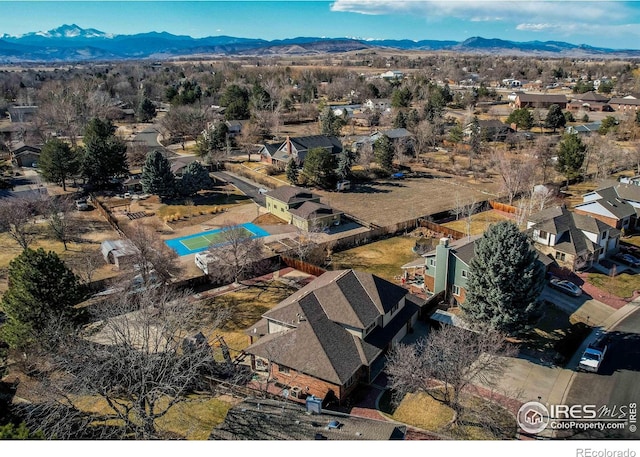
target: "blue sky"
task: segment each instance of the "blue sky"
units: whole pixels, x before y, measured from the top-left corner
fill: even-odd
[[[53,29],[61,25],[74,23],[84,28],[94,28],[112,34],[129,34],[153,31],[162,31],[196,37],[223,35],[253,38],[277,39],[301,36],[354,37],[366,39],[461,40],[474,36],[522,41],[555,40],[621,49],[640,49],[640,1],[628,2],[605,0],[582,1],[562,0],[540,1],[447,0],[433,1],[418,0],[250,1],[59,1],[0,1],[0,34],[16,35]]]

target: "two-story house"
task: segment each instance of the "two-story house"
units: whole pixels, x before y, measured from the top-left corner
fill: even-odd
[[[305,189],[294,186],[282,186],[265,193],[267,211],[279,218],[298,227],[303,230],[308,231],[315,228],[321,228],[340,224],[342,213],[320,202],[320,196]]]
[[[410,285],[417,282],[423,284],[425,290],[435,294],[444,293],[444,299],[454,304],[461,304],[466,300],[467,282],[470,276],[470,266],[475,253],[475,243],[481,237],[478,235],[470,238],[464,238],[453,241],[447,237],[441,238],[435,249],[423,255],[421,259],[406,264],[402,266],[404,272],[405,284]],[[544,266],[545,270],[553,263],[552,259],[537,249],[538,259]]]
[[[586,269],[597,263],[608,254],[617,250],[620,235],[620,231],[591,216],[569,211],[565,206],[556,206],[544,210],[529,217],[527,228],[535,245],[538,250],[554,259],[559,266],[574,271]]]
[[[611,185],[605,183],[605,186],[583,195],[583,203],[579,204],[574,207],[574,211],[579,214],[589,215],[617,229],[623,229],[627,230],[635,228],[638,218],[638,211],[640,211],[640,187],[630,184],[616,183]]]
[[[311,135],[313,136],[295,137],[289,137],[274,150],[269,146],[265,145],[260,151],[262,161],[273,165],[280,169],[284,169],[290,160],[294,160],[299,167],[303,166],[305,158],[309,150],[318,148],[326,150],[335,156],[339,155],[342,151],[343,147],[339,138],[335,136],[319,135]]]
[[[360,383],[369,384],[384,370],[386,353],[406,335],[416,323],[423,300],[411,294],[404,288],[369,273],[349,269],[326,272],[264,314],[262,320],[249,332],[253,343],[244,351],[251,355],[253,368],[266,370],[282,384],[294,391],[321,398],[334,398],[342,402]],[[254,343],[253,337],[265,333]]]
[[[447,237],[441,238],[435,249],[425,254],[419,259],[402,266],[405,278],[419,278],[423,281],[425,290],[437,294],[444,291],[446,297],[457,303],[461,303],[465,301],[470,262],[474,255],[475,242],[480,236],[476,236],[470,239],[466,238],[453,241]]]

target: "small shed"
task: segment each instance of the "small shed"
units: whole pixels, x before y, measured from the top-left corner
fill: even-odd
[[[104,258],[107,263],[114,264],[116,268],[120,269],[120,266],[131,262],[131,260],[138,252],[137,248],[128,240],[107,240],[101,243],[101,251]]]

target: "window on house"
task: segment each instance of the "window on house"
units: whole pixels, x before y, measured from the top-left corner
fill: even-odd
[[[278,371],[283,374],[290,374],[290,368],[285,366],[279,366],[279,370]]]
[[[435,266],[435,258],[430,258],[429,261],[429,265],[431,266]]]
[[[548,233],[546,231],[540,230],[539,233],[539,238],[546,239],[548,238]]]
[[[345,382],[345,388],[347,388],[351,386],[354,383],[356,375],[355,377],[355,375],[351,377]]]
[[[565,253],[560,252],[556,251],[555,258],[556,260],[565,261]]]
[[[393,314],[398,310],[399,306],[399,304],[395,304],[391,310],[391,314]]]
[[[366,328],[364,334],[366,335],[370,333],[376,326],[376,322],[374,322]]]
[[[284,212],[284,208],[281,207],[280,210],[282,212]]]
[[[603,234],[603,239],[609,238],[608,237],[608,231],[604,231]]]
[[[468,276],[468,271],[466,270],[462,270],[461,272],[461,276],[464,278],[468,278],[469,274]]]
[[[456,285],[453,285],[453,295],[460,296],[460,287]]]

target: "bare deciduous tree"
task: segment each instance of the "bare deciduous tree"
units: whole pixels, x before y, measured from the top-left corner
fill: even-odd
[[[494,151],[493,159],[502,182],[502,188],[507,196],[509,206],[513,203],[514,198],[521,192],[532,187],[535,173],[535,166],[532,160],[524,160],[519,157],[510,157],[503,151]]]
[[[94,439],[151,439],[164,437],[157,423],[175,405],[186,400],[188,394],[194,390],[203,388],[204,376],[219,376],[218,370],[228,370],[215,362],[212,349],[204,338],[190,338],[199,333],[202,320],[202,308],[190,299],[189,292],[160,287],[141,294],[119,294],[93,318],[102,324],[98,331],[75,335],[62,345],[53,358],[53,367],[48,378],[46,397],[34,407],[25,408],[27,423],[37,425],[47,436],[59,439],[85,438],[87,433]],[[78,402],[88,398],[101,401],[104,406],[100,413],[91,413]],[[59,421],[58,416],[62,411],[71,421]],[[226,316],[222,316],[215,324],[219,325]],[[92,426],[79,428],[78,423]]]
[[[472,198],[467,200],[463,199],[459,192],[456,192],[454,196],[454,207],[451,211],[452,214],[456,216],[456,220],[459,220],[462,216],[465,220],[467,238],[471,236],[471,227],[472,217],[476,212],[478,208],[478,204],[476,200]]]
[[[87,286],[91,286],[97,270],[105,264],[105,260],[100,250],[87,249],[83,249],[80,254],[69,258],[67,262],[69,266],[78,277],[80,279],[81,283]]]
[[[167,282],[180,273],[182,269],[178,261],[178,257],[177,253],[166,245],[163,241],[156,233],[155,227],[139,223],[133,223],[124,231],[129,240],[136,249],[136,253],[130,258],[128,266],[141,276],[143,286],[148,285],[159,280]]]
[[[33,223],[34,216],[36,215],[39,202],[35,200],[13,198],[3,201],[0,207],[0,231],[6,232],[19,244],[22,249],[27,249],[38,236]]]
[[[225,224],[220,233],[221,238],[209,247],[208,251],[216,261],[213,267],[209,267],[209,275],[214,282],[236,283],[262,273],[268,268],[263,240],[259,238],[255,238],[242,227],[237,225]]]
[[[374,159],[374,153],[373,142],[367,141],[361,146],[358,152],[358,164],[362,166],[365,170],[369,170]]]
[[[411,345],[398,345],[387,356],[388,363],[386,368],[390,381],[389,387],[401,398],[408,392],[424,392],[436,399],[445,403],[459,413],[462,409],[460,397],[464,390],[472,385],[493,386],[509,361],[507,357],[515,355],[516,349],[506,342],[505,335],[490,328],[475,328],[470,330],[450,325],[431,332],[428,336]],[[443,389],[433,389],[439,385]]]
[[[68,242],[72,240],[77,231],[78,225],[73,216],[75,207],[73,202],[69,196],[61,196],[57,197],[53,196],[47,198],[43,201],[41,206],[43,215],[47,218],[47,222],[50,230],[54,238],[63,243],[65,252],[68,248]]]

